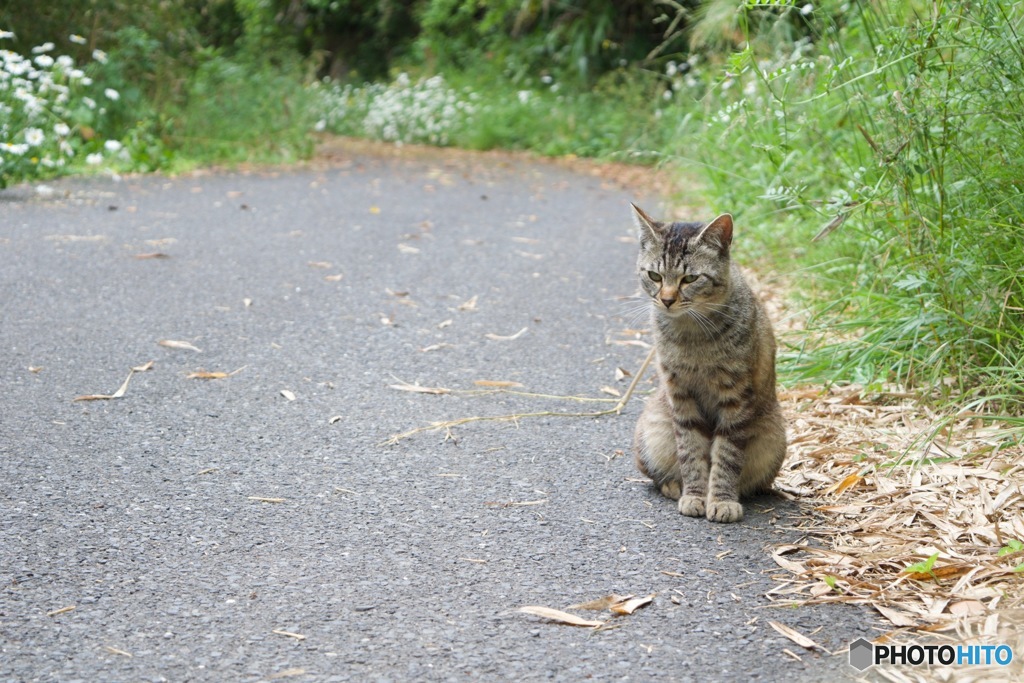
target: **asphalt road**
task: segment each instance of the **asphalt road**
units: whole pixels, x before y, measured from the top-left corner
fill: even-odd
[[[0,681],[666,680],[832,680],[851,671],[844,657],[805,650],[768,626],[778,620],[833,651],[874,630],[872,616],[847,606],[783,609],[763,598],[777,569],[765,548],[795,539],[796,504],[774,496],[754,500],[742,524],[721,525],[684,517],[640,480],[627,453],[639,399],[618,416],[481,422],[381,445],[391,434],[439,420],[542,410],[579,411],[608,406],[505,394],[467,394],[478,380],[521,383],[523,392],[602,397],[601,388],[626,389],[615,368],[634,371],[643,359],[625,297],[634,292],[630,190],[587,173],[497,156],[396,157],[342,154],[334,163],[296,170],[57,182],[48,197],[18,190],[0,193],[0,377]],[[563,608],[613,593],[657,596],[651,604],[595,632],[518,613],[523,604]],[[150,362],[117,399],[74,401],[80,395],[115,393],[133,368]],[[392,389],[399,381],[455,391],[437,396]],[[200,351],[160,346],[163,340],[188,342]],[[188,376],[199,371],[235,374],[215,380]],[[604,621],[610,614],[574,611]]]

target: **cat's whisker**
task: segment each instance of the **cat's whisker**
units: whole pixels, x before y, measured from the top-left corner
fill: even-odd
[[[637,296],[623,302],[623,309],[622,316],[629,327],[640,327],[647,323],[649,317],[653,306],[653,301],[648,297]]]
[[[715,332],[715,328],[709,319],[698,311],[690,307],[685,311],[709,337],[713,337]]]

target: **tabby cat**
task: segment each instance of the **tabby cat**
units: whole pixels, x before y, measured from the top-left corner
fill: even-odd
[[[638,275],[643,292],[650,297],[659,386],[646,403],[636,427],[633,447],[637,465],[669,499],[677,499],[680,513],[717,522],[737,522],[744,517],[739,497],[769,488],[780,469],[786,450],[785,426],[775,392],[775,338],[766,311],[730,257],[734,223],[730,214],[723,214],[708,223],[657,222],[633,204],[640,241]]]

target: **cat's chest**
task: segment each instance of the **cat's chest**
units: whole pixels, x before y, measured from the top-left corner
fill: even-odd
[[[717,397],[722,391],[737,385],[737,380],[745,375],[741,354],[732,353],[720,346],[710,344],[681,346],[670,344],[662,344],[657,347],[659,366],[659,373],[663,382],[669,387],[671,394],[686,395],[698,399],[702,397]]]

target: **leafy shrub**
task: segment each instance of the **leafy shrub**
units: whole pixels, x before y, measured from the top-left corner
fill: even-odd
[[[974,392],[976,404],[1021,405],[1024,380],[1024,202],[1024,48],[1015,30],[1024,17],[1020,3],[997,0],[978,4],[939,2],[919,7],[903,3],[805,5],[803,15],[812,25],[812,37],[794,42],[757,39],[730,59],[693,139],[716,205],[744,212],[744,223],[759,227],[762,244],[800,255],[815,277],[806,279],[824,302],[815,321],[825,341],[793,359],[809,377],[865,382],[892,381],[945,391]],[[745,11],[792,16],[800,7],[771,8],[751,1]]]
[[[119,91],[93,79],[67,55],[52,56],[54,43],[45,43],[31,49],[31,56],[24,56],[10,50],[0,50],[0,188],[23,180],[54,175],[78,158],[93,166],[111,161],[122,162],[127,156],[122,142],[109,133],[111,112],[118,109],[121,95]],[[100,63],[107,58],[102,52],[96,50],[95,55]],[[9,32],[0,30],[0,39],[11,37]]]
[[[448,145],[454,135],[459,135],[476,111],[478,97],[470,90],[457,91],[447,85],[443,76],[438,75],[413,82],[407,73],[402,72],[391,84],[367,84],[358,87],[349,85],[343,87],[327,84],[320,89],[321,105],[321,118],[316,127],[342,134],[357,135],[386,141]]]

